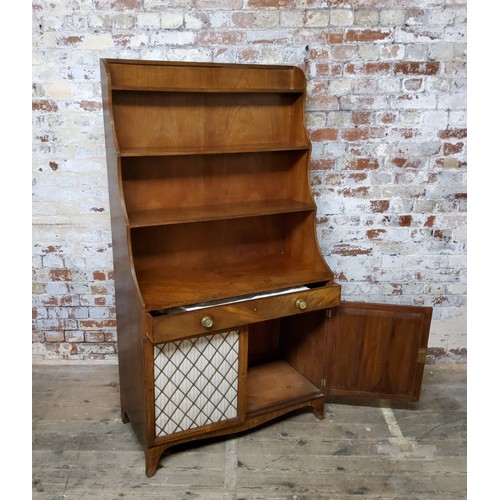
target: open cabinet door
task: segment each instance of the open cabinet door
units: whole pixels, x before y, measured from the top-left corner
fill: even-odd
[[[403,401],[418,401],[425,362],[432,312],[432,307],[422,307],[350,302],[342,302],[340,306],[332,310],[332,316],[328,323],[330,331],[328,337],[333,345],[328,350],[332,357],[331,362],[327,363],[326,393],[330,401],[334,395],[350,398],[389,399]]]

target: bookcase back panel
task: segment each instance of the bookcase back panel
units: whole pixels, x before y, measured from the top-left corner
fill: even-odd
[[[311,203],[310,191],[307,187],[307,154],[301,151],[283,152],[251,153],[154,157],[131,157],[122,159],[122,174],[124,195],[127,210],[133,212],[138,211],[174,208],[180,211],[190,207],[199,207],[218,204],[281,199],[291,199]]]
[[[285,251],[286,239],[285,228],[285,217],[276,216],[272,217],[251,217],[246,219],[214,221],[203,223],[194,223],[135,229],[132,234],[132,250],[135,257],[144,258],[151,256],[163,256],[170,267],[197,265],[209,266],[227,262],[239,262],[278,255],[282,255]]]

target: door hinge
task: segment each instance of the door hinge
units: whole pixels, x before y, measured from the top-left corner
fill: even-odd
[[[332,309],[326,309],[326,316],[328,319],[332,317]]]
[[[417,363],[425,364],[427,353],[427,348],[419,348],[418,350],[417,359]]]

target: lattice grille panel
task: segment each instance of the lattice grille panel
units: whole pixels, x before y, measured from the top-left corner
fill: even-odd
[[[156,436],[158,437],[237,417],[238,361],[238,330],[222,333],[156,345],[154,349],[155,409]]]

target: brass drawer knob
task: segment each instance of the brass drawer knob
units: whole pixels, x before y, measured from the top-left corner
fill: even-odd
[[[210,329],[213,325],[214,323],[212,318],[208,316],[204,316],[201,321],[201,325],[205,328]]]
[[[307,306],[307,304],[305,300],[303,299],[298,299],[296,302],[296,304],[297,308],[301,310],[305,310]]]

